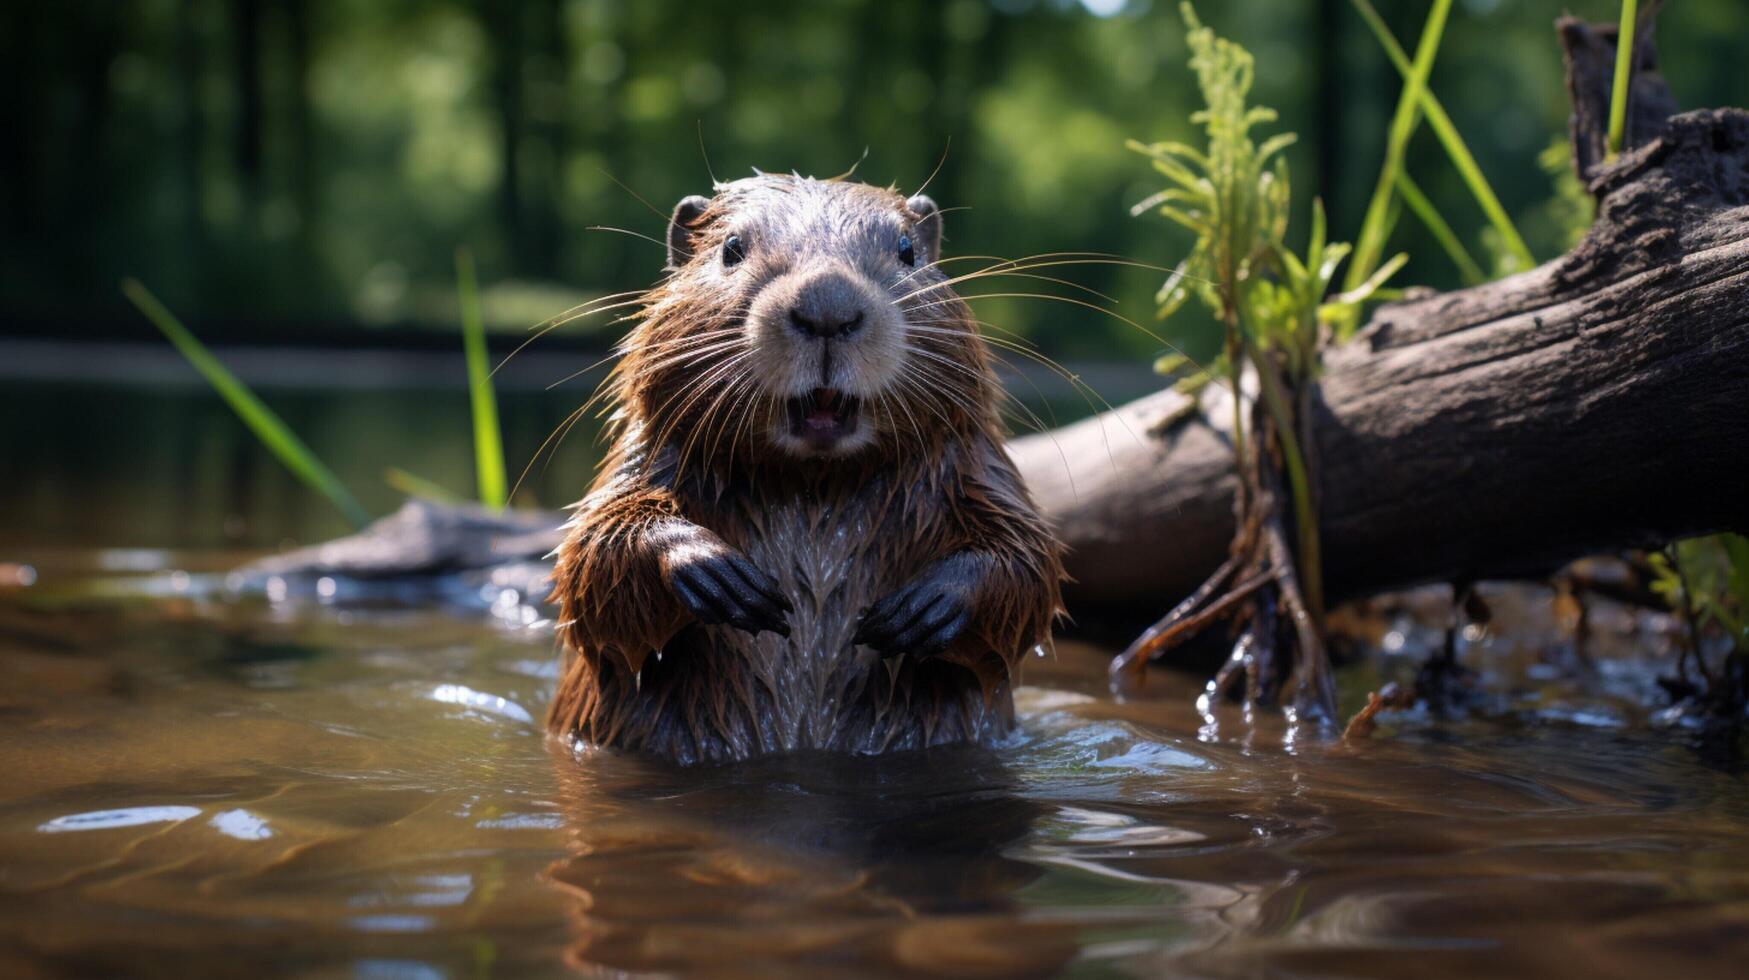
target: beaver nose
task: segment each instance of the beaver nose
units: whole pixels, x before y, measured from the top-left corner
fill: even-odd
[[[842,313],[811,314],[799,306],[790,310],[789,317],[792,327],[807,336],[823,338],[830,338],[842,335],[848,336],[860,328],[864,320],[864,313],[859,310],[845,319]]]
[[[861,291],[843,272],[831,271],[809,277],[797,292],[788,314],[790,326],[805,336],[823,338],[846,336],[854,333],[864,325],[866,312]]]

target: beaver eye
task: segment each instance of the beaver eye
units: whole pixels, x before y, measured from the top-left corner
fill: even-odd
[[[722,262],[725,267],[731,267],[739,263],[746,257],[744,245],[739,235],[730,235],[724,242],[722,253]]]
[[[898,254],[901,261],[908,265],[915,265],[916,257],[912,241],[908,235],[901,235],[898,247]]]

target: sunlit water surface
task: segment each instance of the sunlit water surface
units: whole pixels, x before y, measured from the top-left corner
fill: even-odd
[[[114,554],[64,555],[0,599],[0,975],[471,977],[659,972],[730,976],[1162,976],[1739,976],[1749,942],[1749,782],[1682,735],[1649,730],[1610,693],[1458,724],[1409,716],[1354,745],[1292,733],[1278,718],[1200,717],[1191,706],[1196,679],[1158,673],[1141,697],[1116,702],[1105,690],[1106,652],[1069,644],[1027,669],[1019,734],[999,746],[860,759],[805,757],[694,771],[572,749],[544,737],[540,720],[555,674],[546,624],[523,617],[266,605],[216,597],[200,567],[222,568],[230,558],[136,555],[121,565],[195,568],[90,579],[118,562]],[[1345,671],[1344,703],[1354,703],[1379,674],[1367,667]]]

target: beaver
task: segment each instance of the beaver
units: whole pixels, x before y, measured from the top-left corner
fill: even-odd
[[[585,742],[694,764],[813,749],[867,754],[997,737],[1012,726],[1012,687],[1020,658],[1047,643],[1060,613],[1061,552],[1005,452],[991,355],[967,306],[941,267],[942,213],[931,199],[847,180],[758,174],[679,201],[668,223],[666,275],[646,296],[606,383],[609,446],[589,494],[575,506],[556,559],[553,594],[565,663],[548,719],[550,729]]]

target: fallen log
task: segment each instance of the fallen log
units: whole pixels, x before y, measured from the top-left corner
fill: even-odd
[[[1749,113],[1729,108],[1672,115],[1659,132],[1613,162],[1590,164],[1590,187],[1600,202],[1595,224],[1576,250],[1544,266],[1494,283],[1384,306],[1352,342],[1330,352],[1313,413],[1313,443],[1322,468],[1321,499],[1327,587],[1334,598],[1434,581],[1522,575],[1547,570],[1584,553],[1655,544],[1680,536],[1749,526],[1749,304]],[[1225,391],[1210,388],[1196,407],[1176,392],[1161,392],[1079,424],[1010,443],[1032,492],[1070,547],[1071,609],[1166,608],[1222,561],[1232,532],[1232,464]]]

